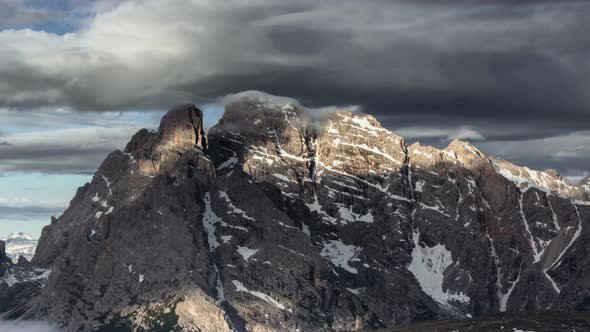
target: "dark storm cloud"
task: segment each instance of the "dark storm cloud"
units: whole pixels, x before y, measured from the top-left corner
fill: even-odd
[[[9,135],[5,137],[6,141],[0,141],[0,172],[11,172],[18,171],[56,173],[93,173],[106,155],[116,149],[122,149],[133,133],[138,130],[139,127],[127,126],[109,128],[105,127],[94,127],[72,128]]]
[[[526,144],[546,139],[562,142],[562,137],[585,135],[590,127],[590,37],[590,3],[583,1],[284,1],[263,0],[228,4],[218,1],[178,1],[172,6],[162,1],[145,1],[100,1],[91,6],[94,14],[80,30],[67,36],[19,31],[0,31],[0,106],[22,109],[52,106],[88,111],[147,109],[167,109],[170,105],[185,101],[208,102],[228,94],[246,90],[257,90],[295,98],[308,107],[356,105],[380,119],[387,127],[411,133],[418,127],[432,134],[413,137],[440,146],[454,136],[485,142],[490,153],[500,152],[492,147],[504,144]],[[551,165],[567,165],[579,171],[589,160],[581,154],[573,159],[551,159]],[[522,162],[544,167],[547,163],[532,155]],[[60,151],[52,150],[48,157],[60,155]],[[2,151],[7,155],[11,152],[4,146]]]
[[[590,41],[582,31],[590,32],[587,16],[590,12],[590,6],[582,3],[516,5],[508,1],[498,5],[449,4],[432,8],[425,5],[421,13],[427,22],[385,35],[379,29],[363,31],[363,27],[329,31],[290,24],[274,26],[270,31],[272,50],[285,54],[312,58],[310,66],[305,60],[276,65],[262,63],[251,66],[249,71],[234,71],[183,82],[182,91],[200,91],[207,95],[223,94],[248,89],[255,89],[299,99],[307,106],[318,107],[329,105],[362,105],[366,112],[376,115],[389,127],[404,127],[419,122],[425,125],[451,122],[456,126],[466,125],[478,127],[491,139],[506,140],[520,140],[552,136],[589,128],[590,100],[586,91],[590,86],[590,68],[586,59],[590,53]],[[444,18],[430,17],[427,9],[436,9],[447,14]],[[374,38],[380,44],[372,49],[369,42],[358,40],[359,34],[368,39]],[[376,19],[375,27],[384,22]],[[348,17],[353,23],[357,17]]]
[[[120,114],[116,112],[102,113],[83,113],[61,110],[14,111],[0,109],[0,123],[11,131],[0,136],[0,172],[13,172],[17,171],[55,173],[92,173],[108,153],[116,149],[122,149],[133,133],[137,131],[140,123],[147,124],[136,117],[141,113],[144,120],[151,124],[151,114],[132,112]]]

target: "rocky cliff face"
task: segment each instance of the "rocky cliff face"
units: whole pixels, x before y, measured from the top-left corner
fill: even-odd
[[[579,182],[576,186],[578,190],[582,193],[582,198],[583,196],[584,200],[589,201],[590,199],[590,176],[587,176]]]
[[[552,171],[537,172],[486,156],[467,142],[454,141],[442,150],[416,144],[410,145],[370,117],[339,111],[314,120],[296,105],[275,105],[246,100],[228,105],[221,121],[204,137],[201,112],[192,105],[179,106],[163,118],[158,132],[139,131],[124,150],[109,154],[91,182],[79,189],[67,211],[44,229],[31,268],[51,271],[47,283],[36,283],[37,294],[10,308],[13,317],[49,319],[61,324],[68,331],[121,328],[144,330],[229,331],[265,331],[288,330],[315,331],[374,329],[420,320],[467,317],[502,311],[543,310],[586,311],[590,309],[589,254],[590,205],[580,191]]]

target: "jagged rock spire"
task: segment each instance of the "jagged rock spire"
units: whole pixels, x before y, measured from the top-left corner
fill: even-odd
[[[144,129],[135,134],[125,149],[125,152],[130,155],[138,162],[140,171],[146,175],[153,175],[167,171],[175,164],[179,156],[188,153],[199,151],[200,154],[207,153],[207,139],[205,135],[203,124],[203,112],[193,104],[183,104],[173,108],[165,114],[161,120],[158,132],[154,132]],[[193,163],[200,169],[208,168],[207,162],[207,158],[194,158]]]
[[[162,140],[173,143],[178,149],[189,148],[197,146],[205,150],[207,149],[206,139],[204,134],[203,123],[203,112],[193,104],[183,104],[171,109],[161,120],[158,133]]]
[[[10,259],[6,256],[5,251],[5,242],[1,240],[0,241],[0,277],[4,276],[4,274],[6,271],[6,266],[10,261]]]

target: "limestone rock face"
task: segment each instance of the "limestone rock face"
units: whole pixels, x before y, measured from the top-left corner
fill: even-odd
[[[206,146],[205,135],[203,128],[203,115],[201,111],[193,105],[180,105],[170,111],[162,118],[158,132],[159,136],[162,141],[169,142],[179,149],[189,149],[195,146]]]
[[[494,166],[498,172],[515,183],[520,189],[525,190],[530,187],[534,187],[534,186],[555,192],[563,195],[569,197],[581,198],[583,193],[581,189],[576,187],[560,176],[556,170],[552,170],[538,171],[532,170],[527,167],[523,167],[517,166],[509,162],[496,157],[493,157],[493,162]]]
[[[386,130],[371,116],[339,111],[311,118],[300,106],[243,100],[229,104],[221,120],[204,137],[201,112],[193,105],[177,106],[162,119],[158,132],[139,130],[124,150],[111,153],[100,167],[91,182],[80,188],[65,213],[45,228],[28,271],[44,271],[46,278],[36,284],[0,282],[0,296],[30,292],[17,305],[7,304],[0,312],[12,312],[4,317],[54,320],[67,331],[121,330],[154,331],[342,331],[385,328],[416,321],[447,318],[462,318],[506,311],[542,310],[589,311],[590,304],[590,203],[579,193],[583,185],[573,186],[553,171],[537,172],[486,155],[467,142],[453,141],[444,149],[406,143],[402,137]]]

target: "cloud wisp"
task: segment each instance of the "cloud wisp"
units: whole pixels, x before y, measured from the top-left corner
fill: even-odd
[[[60,330],[54,324],[46,322],[40,322],[26,321],[28,322],[20,321],[2,321],[0,324],[0,330],[4,332],[59,332]]]

